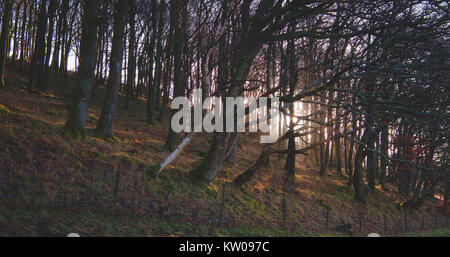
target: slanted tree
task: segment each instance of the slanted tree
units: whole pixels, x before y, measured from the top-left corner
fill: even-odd
[[[260,23],[254,23],[252,28],[249,20],[251,16],[250,11],[250,1],[244,1],[244,6],[240,15],[241,31],[236,42],[238,43],[234,51],[230,56],[232,63],[230,79],[230,86],[227,92],[227,97],[239,97],[242,93],[241,88],[243,87],[250,71],[253,61],[263,44],[262,40],[254,42],[253,37],[261,27]],[[190,171],[190,179],[202,181],[209,184],[213,181],[219,172],[229,150],[232,146],[235,137],[235,133],[225,132],[215,132],[214,138],[207,155],[200,165]],[[254,17],[257,17],[262,12],[266,11],[271,7],[265,4],[260,4]]]

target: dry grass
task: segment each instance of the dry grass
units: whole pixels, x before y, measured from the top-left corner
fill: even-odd
[[[0,148],[3,162],[10,158],[21,158],[28,162],[37,157],[70,162],[79,159],[90,159],[90,164],[128,170],[145,170],[145,166],[157,164],[170,153],[163,147],[168,127],[167,121],[153,125],[147,125],[145,112],[146,104],[143,98],[134,101],[128,110],[123,107],[124,98],[121,94],[114,124],[114,131],[117,141],[111,142],[96,138],[91,135],[99,117],[104,90],[99,88],[90,103],[88,125],[88,136],[84,139],[74,139],[65,136],[60,132],[68,113],[69,96],[73,85],[73,74],[70,74],[69,83],[65,84],[62,79],[51,76],[49,92],[30,95],[25,90],[27,83],[27,66],[24,71],[19,67],[9,63],[8,68],[8,89],[0,91],[0,144],[12,145],[19,150],[12,153],[4,152],[9,150]],[[280,222],[282,198],[286,197],[288,219],[291,224],[298,224],[305,230],[319,234],[327,233],[325,226],[325,209],[330,207],[330,224],[352,223],[354,232],[359,222],[359,212],[364,215],[364,231],[374,231],[382,233],[383,215],[388,216],[388,221],[396,234],[401,228],[402,209],[397,207],[404,199],[392,190],[385,192],[378,188],[370,196],[368,206],[362,206],[353,200],[353,191],[346,184],[347,178],[336,176],[333,170],[327,171],[330,175],[320,178],[316,169],[307,158],[297,158],[297,168],[295,178],[283,192],[283,185],[285,180],[284,161],[273,155],[270,165],[258,171],[256,178],[242,189],[232,189],[225,211],[228,216],[238,220],[272,220]],[[202,134],[197,136],[185,150],[164,172],[164,179],[176,183],[172,189],[185,204],[202,205],[201,199],[190,203],[188,198],[183,198],[187,190],[195,191],[200,190],[200,196],[208,195],[208,189],[218,195],[222,184],[231,180],[252,165],[262,150],[258,135],[248,134],[241,137],[235,166],[225,162],[222,174],[206,189],[190,182],[188,178],[188,171],[198,165],[205,154],[212,139],[209,134]],[[419,218],[423,215],[430,215],[435,210],[436,202],[428,202],[423,209],[411,211],[411,227],[418,227]],[[212,212],[217,211],[217,206],[206,206]],[[108,234],[113,232],[98,232]],[[95,234],[95,230],[89,233]]]

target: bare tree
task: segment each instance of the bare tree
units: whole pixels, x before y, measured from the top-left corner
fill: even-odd
[[[7,54],[8,50],[7,45],[7,43],[9,39],[9,22],[11,15],[12,5],[12,1],[10,0],[5,0],[3,8],[2,27],[0,41],[0,88],[2,88],[6,87],[5,76],[5,70]]]

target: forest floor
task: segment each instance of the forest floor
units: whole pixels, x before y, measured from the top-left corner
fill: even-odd
[[[370,194],[369,202],[365,207],[353,200],[353,190],[346,184],[348,177],[337,175],[334,169],[328,169],[326,177],[318,177],[318,169],[308,157],[299,157],[294,181],[288,189],[283,189],[284,174],[283,159],[273,156],[269,165],[258,171],[255,178],[241,189],[227,188],[226,200],[222,198],[222,185],[232,180],[256,161],[262,149],[257,135],[248,134],[241,136],[235,164],[225,163],[222,171],[211,185],[193,183],[188,178],[188,171],[196,166],[205,156],[212,138],[207,134],[197,135],[178,158],[163,172],[158,180],[144,175],[170,153],[163,147],[168,128],[168,121],[148,125],[146,121],[146,103],[144,99],[135,99],[128,108],[124,108],[124,96],[120,95],[114,121],[115,140],[107,141],[94,137],[92,132],[100,115],[104,87],[98,86],[90,100],[87,124],[87,138],[75,139],[64,135],[61,129],[67,117],[74,77],[71,73],[67,83],[51,74],[47,92],[28,94],[26,88],[28,81],[28,67],[23,68],[9,62],[7,72],[7,89],[0,90],[0,164],[1,171],[0,184],[0,236],[63,236],[74,231],[84,236],[362,236],[372,232],[384,234],[386,217],[386,233],[390,236],[408,235],[415,236],[450,236],[448,221],[440,217],[438,200],[428,201],[422,208],[404,210],[400,204],[406,200],[396,192],[392,184],[387,191],[378,188]],[[18,197],[8,197],[11,189],[4,186],[9,163],[33,163],[34,160],[51,160],[63,164],[64,171],[73,174],[82,173],[84,169],[100,166],[110,170],[117,170],[123,177],[130,173],[137,174],[145,181],[148,192],[138,191],[160,200],[158,207],[189,206],[202,211],[188,218],[176,217],[168,213],[180,213],[172,209],[149,215],[146,211],[123,208],[108,208],[103,206],[78,208],[70,205],[52,205],[50,201],[35,201],[36,195],[31,191]],[[50,182],[42,186],[56,187],[62,178],[57,171]],[[224,217],[222,227],[216,223],[219,216]],[[85,183],[81,174],[77,183]],[[70,164],[73,169],[65,168]]]

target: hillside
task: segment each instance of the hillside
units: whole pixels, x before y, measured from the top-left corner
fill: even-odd
[[[34,236],[65,235],[72,232],[90,236],[254,236],[307,236],[346,235],[363,236],[370,232],[384,233],[385,220],[388,235],[449,235],[448,221],[437,212],[439,201],[427,202],[422,209],[403,209],[400,204],[405,200],[393,190],[385,191],[379,188],[369,196],[369,205],[363,206],[353,200],[353,190],[346,185],[347,177],[339,176],[330,168],[322,179],[318,175],[318,168],[305,157],[297,157],[297,168],[294,182],[284,187],[284,161],[273,155],[269,166],[258,171],[255,179],[241,189],[226,186],[224,198],[223,186],[251,165],[258,157],[262,149],[257,136],[249,134],[241,136],[235,166],[227,162],[218,177],[210,186],[190,182],[186,173],[203,159],[212,136],[206,134],[197,135],[179,157],[155,180],[151,169],[170,153],[163,147],[168,127],[167,121],[148,126],[145,113],[146,103],[144,99],[134,100],[128,109],[123,106],[123,95],[120,95],[114,122],[115,140],[107,141],[92,136],[92,131],[99,117],[104,88],[99,86],[92,97],[89,105],[88,134],[85,139],[75,139],[64,135],[61,130],[67,117],[74,74],[70,74],[68,84],[63,80],[52,75],[49,92],[30,95],[26,91],[28,68],[23,69],[12,63],[8,63],[7,89],[0,90],[0,187],[2,191],[0,213],[0,236]],[[405,234],[405,212],[407,218]]]

